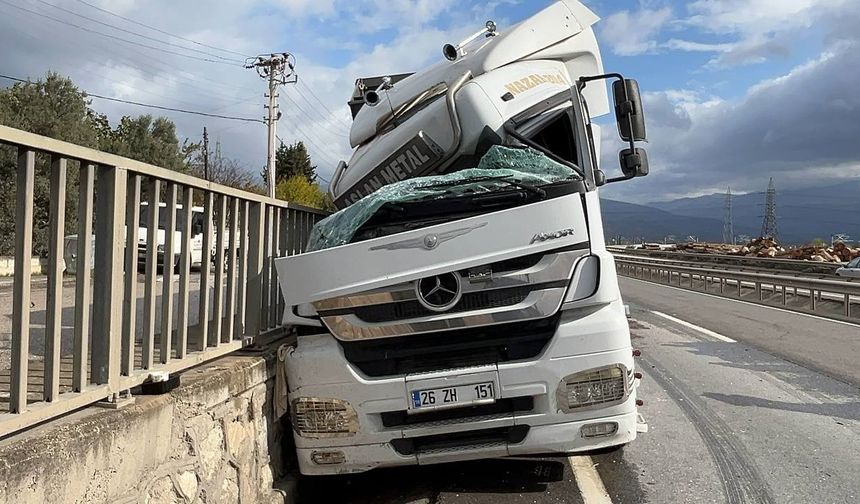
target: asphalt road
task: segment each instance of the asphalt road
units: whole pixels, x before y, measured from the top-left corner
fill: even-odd
[[[853,326],[622,278],[622,291],[631,309],[631,328],[635,346],[643,349],[639,364],[644,376],[639,394],[646,404],[640,409],[650,429],[621,451],[568,459],[506,459],[380,471],[346,477],[299,479],[299,502],[511,504],[516,503],[828,503],[860,503],[860,374],[851,359],[860,352],[860,326]],[[597,482],[587,474],[596,469]]]
[[[31,283],[30,340],[29,347],[31,357],[38,358],[44,354],[45,342],[47,287],[46,276],[36,276]],[[0,370],[9,368],[11,355],[12,314],[13,310],[12,295],[12,280],[0,278]],[[73,349],[75,316],[75,276],[65,276],[63,284],[62,308],[61,351],[63,355],[70,354]],[[200,273],[192,270],[189,280],[189,317],[190,325],[198,324],[198,313],[200,289]],[[144,274],[139,274],[137,278],[137,302],[136,333],[139,340],[143,332],[144,316]],[[156,283],[156,332],[160,332],[161,322],[161,295],[164,277],[159,273]],[[174,318],[178,309],[178,282],[179,276],[174,274],[170,277],[174,284]],[[214,277],[210,275],[210,314],[212,310],[214,294]]]

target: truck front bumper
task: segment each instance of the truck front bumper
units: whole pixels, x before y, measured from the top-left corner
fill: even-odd
[[[632,378],[634,365],[624,310],[619,299],[609,304],[564,312],[556,333],[540,356],[534,359],[412,375],[375,378],[365,376],[345,358],[340,346],[331,335],[303,336],[287,360],[290,403],[306,399],[334,399],[348,405],[354,425],[349,433],[322,436],[300,432],[294,417],[294,434],[300,470],[303,474],[338,474],[360,472],[382,467],[436,463],[509,456],[576,453],[624,444],[636,439],[637,425],[636,390],[639,381]],[[427,413],[409,413],[408,390],[426,383],[427,387],[468,384],[491,379],[497,387],[497,400],[525,402],[527,407],[467,417],[421,419]],[[624,369],[624,395],[609,403],[578,408],[568,408],[566,388],[572,375],[614,366]],[[597,436],[590,436],[583,431],[583,427],[594,428],[595,424],[613,427]]]

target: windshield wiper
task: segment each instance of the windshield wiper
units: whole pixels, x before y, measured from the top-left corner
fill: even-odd
[[[465,185],[490,181],[498,181],[503,182],[511,186],[523,189],[542,198],[546,197],[546,191],[541,188],[512,179],[513,175],[500,175],[498,176],[488,176],[480,177],[469,180],[465,180],[442,182],[421,186],[416,189],[429,189],[449,187],[460,185]]]

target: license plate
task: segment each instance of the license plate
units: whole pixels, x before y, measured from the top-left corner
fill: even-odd
[[[494,382],[483,382],[472,384],[411,391],[411,410],[417,410],[424,411],[477,404],[490,403],[495,401]]]

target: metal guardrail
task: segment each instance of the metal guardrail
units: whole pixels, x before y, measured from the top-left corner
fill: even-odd
[[[616,268],[620,275],[696,291],[800,312],[811,313],[828,318],[860,324],[860,283],[842,280],[833,280],[765,273],[715,269],[696,265],[683,266],[672,262],[619,254],[615,254]]]
[[[633,249],[622,246],[607,246],[612,252],[643,257],[671,259],[693,263],[713,263],[729,265],[733,267],[742,266],[764,270],[769,269],[788,272],[793,271],[804,273],[834,276],[835,270],[845,263],[833,263],[781,258],[753,257],[734,255],[695,253],[672,250]]]
[[[120,403],[122,393],[146,382],[154,371],[178,372],[251,344],[259,335],[278,327],[285,307],[277,285],[273,257],[301,253],[312,226],[325,213],[225,186],[163,168],[6,127],[0,126],[0,144],[17,149],[15,258],[31,257],[37,156],[50,156],[50,214],[44,354],[31,355],[31,261],[15,261],[12,308],[11,361],[7,374],[8,394],[0,394],[0,437],[95,402]],[[94,264],[91,279],[87,267],[80,268],[75,282],[73,331],[63,331],[63,250],[67,170],[79,169],[77,264]],[[147,232],[146,246],[139,245],[139,216],[143,194],[149,202],[148,229],[158,228],[160,212],[167,212],[164,220],[163,257],[178,255],[178,283],[167,267],[158,286],[158,232]],[[177,198],[185,210],[201,199],[205,224],[202,231],[203,251],[216,250],[214,264],[205,252],[198,272],[191,272],[191,212],[177,212]],[[138,253],[145,255],[143,297],[139,296]],[[200,284],[195,311],[189,303],[192,280]],[[1,410],[8,399],[8,411]]]
[[[848,277],[840,277],[832,273],[813,272],[801,271],[797,269],[781,269],[779,264],[753,265],[744,261],[735,262],[730,260],[717,263],[701,262],[694,260],[689,260],[643,256],[636,254],[629,254],[625,251],[613,251],[616,257],[624,256],[640,259],[654,263],[669,266],[694,266],[716,271],[725,271],[747,273],[756,273],[778,275],[796,278],[831,280],[860,284],[860,279]],[[781,260],[770,260],[778,263]]]

